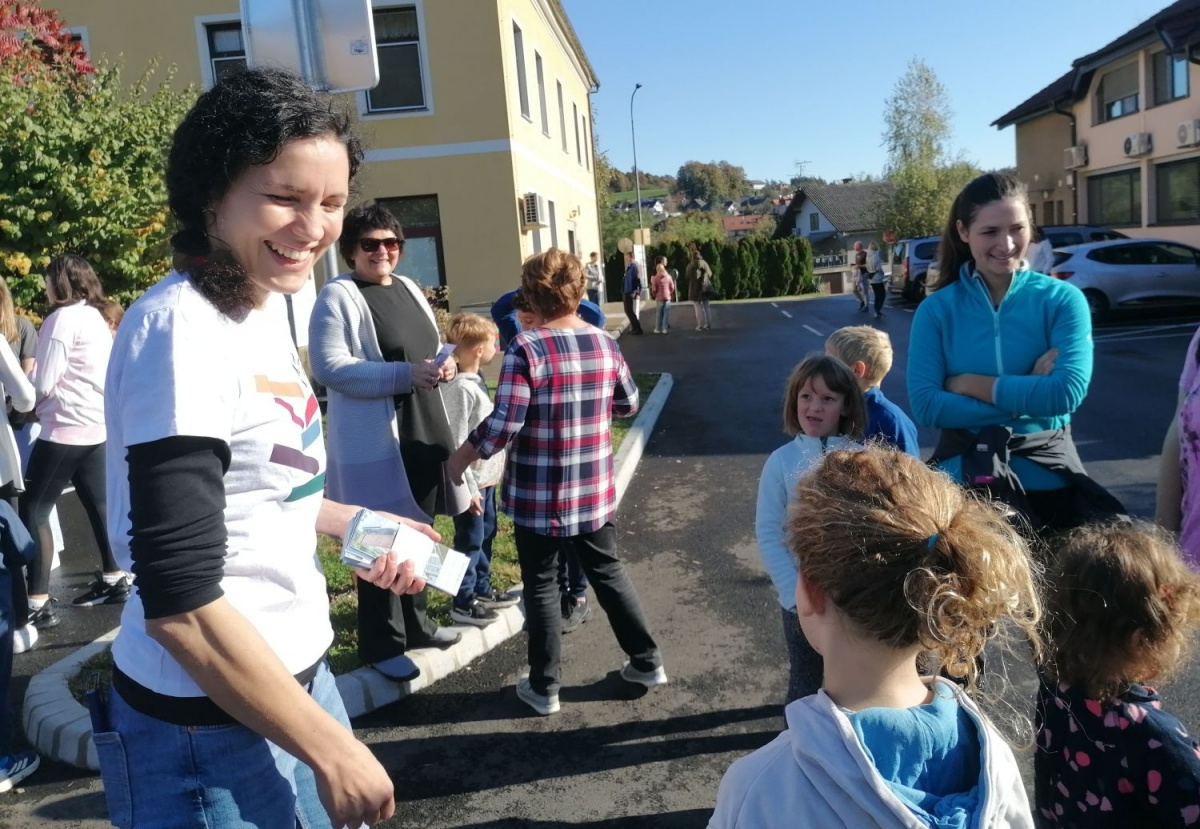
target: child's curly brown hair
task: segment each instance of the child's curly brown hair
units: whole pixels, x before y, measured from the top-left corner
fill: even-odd
[[[976,658],[1009,620],[1028,636],[1037,654],[1041,650],[1037,626],[1041,612],[1030,550],[999,508],[956,485],[949,477],[894,449],[870,446],[862,451],[833,451],[799,483],[789,509],[788,542],[803,580],[819,588],[861,633],[898,650],[919,644],[937,658],[936,667],[974,687],[978,679]]]
[[[1171,678],[1190,657],[1195,633],[1200,624],[1200,577],[1185,565],[1173,540],[1162,530],[1147,524],[1112,523],[1082,527],[1056,541],[1048,569],[1046,636],[1050,646],[1042,668],[1061,682],[1081,686],[1091,699],[1109,699],[1124,692],[1130,684]]]

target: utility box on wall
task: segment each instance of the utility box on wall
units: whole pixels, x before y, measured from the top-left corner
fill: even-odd
[[[370,0],[241,0],[241,15],[248,62],[250,66],[273,66],[297,72],[314,88],[328,92],[343,92],[373,89],[380,81]]]

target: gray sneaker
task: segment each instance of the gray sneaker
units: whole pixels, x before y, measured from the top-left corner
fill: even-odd
[[[560,708],[559,696],[556,692],[546,695],[539,694],[532,687],[528,677],[521,677],[516,684],[516,692],[519,699],[540,715],[548,716],[559,712]]]
[[[589,603],[586,598],[576,598],[568,595],[563,598],[562,606],[563,612],[563,620],[561,630],[563,634],[573,632],[590,618],[592,612]]]
[[[621,678],[629,682],[638,684],[651,688],[669,683],[664,667],[660,666],[651,671],[647,672],[635,669],[631,663],[626,663],[620,671]]]

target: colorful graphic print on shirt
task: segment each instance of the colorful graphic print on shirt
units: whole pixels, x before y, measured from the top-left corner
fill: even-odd
[[[292,420],[301,430],[301,449],[274,444],[269,462],[305,472],[312,476],[309,480],[295,487],[285,501],[291,503],[323,490],[325,479],[320,460],[303,452],[321,439],[321,423],[318,402],[307,384],[291,381],[273,381],[264,375],[255,375],[256,391],[273,396],[275,403],[283,408]],[[299,405],[289,402],[289,398]]]

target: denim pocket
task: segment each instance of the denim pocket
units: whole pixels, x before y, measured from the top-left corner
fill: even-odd
[[[130,829],[132,825],[132,798],[126,753],[121,736],[116,732],[93,733],[93,739],[101,768],[101,775],[110,822],[119,829]]]

